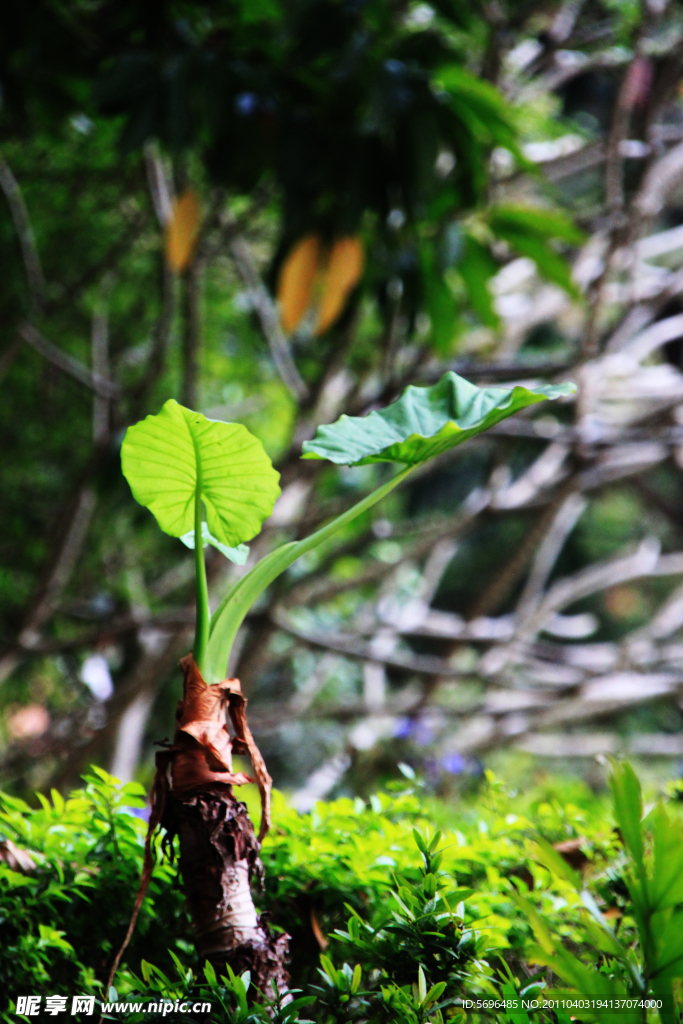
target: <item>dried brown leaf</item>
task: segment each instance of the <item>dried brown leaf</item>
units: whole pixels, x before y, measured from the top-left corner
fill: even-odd
[[[315,235],[308,235],[298,241],[289,253],[280,270],[277,295],[282,325],[285,332],[290,334],[299,325],[312,301],[316,278],[321,268],[322,256],[322,246],[320,241]]]
[[[188,189],[178,198],[173,201],[173,213],[166,230],[166,258],[169,265],[176,273],[182,273],[188,266],[194,253],[200,229],[201,213],[199,203],[194,193]]]
[[[332,247],[324,276],[315,333],[322,334],[335,322],[341,313],[351,292],[360,279],[364,268],[364,251],[362,241],[357,237],[345,237],[337,240]]]

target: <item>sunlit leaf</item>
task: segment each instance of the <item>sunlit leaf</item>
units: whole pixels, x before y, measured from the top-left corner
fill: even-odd
[[[172,536],[181,537],[194,528],[194,502],[198,485],[206,510],[208,530],[221,544],[233,549],[254,537],[270,514],[280,491],[278,483],[279,478],[261,444],[243,425],[210,420],[172,400],[167,401],[160,412],[128,428],[122,447],[122,468],[136,500],[153,512],[162,530]]]
[[[427,388],[409,386],[400,398],[386,408],[362,417],[343,416],[334,424],[319,427],[314,439],[303,444],[304,458],[324,458],[338,464],[357,465],[378,462],[393,462],[416,465],[448,450],[524,408],[547,399],[555,399],[576,391],[574,384],[546,385],[533,390],[518,386],[508,389],[494,387],[482,389],[450,371],[437,384]]]
[[[174,200],[172,216],[166,230],[166,258],[171,268],[177,273],[184,271],[192,259],[199,233],[201,216],[200,208],[197,198],[191,190],[187,190],[178,198]]]

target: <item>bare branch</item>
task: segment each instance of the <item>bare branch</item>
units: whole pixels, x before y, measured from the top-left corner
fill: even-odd
[[[157,142],[153,140],[146,143],[144,149],[145,164],[152,203],[160,226],[164,230],[170,222],[173,214],[173,186],[171,177],[167,172]]]
[[[567,539],[587,505],[587,500],[580,494],[571,492],[560,505],[538,550],[516,610],[518,620],[523,621],[537,604]]]
[[[444,659],[430,655],[409,655],[397,654],[381,656],[373,651],[371,643],[364,643],[355,636],[347,634],[336,634],[329,632],[320,634],[300,629],[293,624],[283,610],[276,609],[271,613],[274,622],[278,627],[308,646],[338,653],[346,656],[364,661],[374,662],[413,673],[452,678],[460,677],[471,673],[453,667]]]
[[[91,371],[79,361],[62,350],[45,338],[30,322],[26,321],[19,328],[19,333],[23,340],[50,362],[65,373],[108,400],[119,397],[121,392],[119,386],[113,382]]]
[[[636,207],[641,216],[648,219],[656,217],[662,210],[671,194],[680,184],[683,180],[683,143],[680,143],[653,164],[647,173],[635,202]]]
[[[109,380],[109,331],[107,307],[104,302],[100,300],[93,314],[92,323],[91,347],[92,351],[92,373],[94,379]],[[101,446],[107,444],[109,433],[110,400],[96,392],[93,402],[93,441],[96,446]]]
[[[229,247],[239,274],[250,295],[278,373],[292,395],[300,402],[308,398],[308,389],[297,369],[286,338],[282,330],[277,310],[261,279],[256,267],[251,250],[244,238],[236,235],[230,240]]]
[[[21,249],[34,312],[38,312],[44,303],[46,285],[35,237],[24,200],[21,189],[7,161],[0,155],[0,184],[8,203]]]
[[[17,639],[17,647],[5,653],[0,659],[0,684],[10,675],[21,659],[21,648],[30,649],[39,642],[41,629],[52,615],[72,575],[81,552],[96,505],[95,491],[88,480],[80,489],[76,496],[68,523],[56,551],[45,581],[24,622]]]

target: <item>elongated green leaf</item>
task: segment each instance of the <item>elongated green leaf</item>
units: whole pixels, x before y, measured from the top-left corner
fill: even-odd
[[[444,278],[435,258],[433,246],[424,245],[420,253],[423,294],[431,322],[431,342],[434,349],[442,355],[448,355],[451,350],[456,333],[457,308],[454,297]]]
[[[519,166],[532,171],[538,170],[524,155],[519,143],[514,111],[497,89],[488,82],[470,73],[460,65],[451,64],[438,70],[433,79],[434,86],[448,97],[449,105],[479,143],[503,146],[513,153]]]
[[[338,464],[357,465],[378,462],[394,462],[417,465],[446,451],[532,404],[570,394],[576,390],[575,385],[568,383],[531,390],[520,386],[508,389],[494,387],[482,389],[450,371],[434,386],[427,388],[408,386],[402,397],[386,408],[363,417],[342,416],[336,423],[318,428],[315,438],[303,444],[304,458],[324,458]]]
[[[489,213],[488,220],[494,232],[509,230],[534,235],[543,239],[556,239],[576,245],[582,244],[586,237],[569,216],[561,210],[517,205],[499,205],[492,208]]]
[[[568,882],[578,890],[581,886],[581,877],[546,840],[539,836],[538,840],[530,844],[530,852],[533,858],[549,870],[554,875]]]
[[[498,228],[497,234],[506,241],[518,252],[534,261],[540,275],[547,280],[558,285],[572,297],[576,299],[580,298],[581,293],[571,277],[570,269],[567,263],[551,246],[548,241],[534,234],[518,230]]]
[[[624,844],[639,869],[643,867],[643,842],[641,822],[643,812],[642,795],[639,781],[629,762],[621,762],[613,761],[610,782],[616,822],[620,830]]]
[[[223,544],[219,541],[210,533],[207,523],[202,522],[202,538],[203,542],[202,546],[205,548],[210,545],[214,547],[235,564],[244,565],[248,559],[249,553],[249,548],[246,544],[241,544],[237,547],[229,547]],[[180,537],[181,542],[191,550],[195,550],[195,532],[194,529]]]
[[[211,535],[229,548],[235,548],[258,533],[265,518],[269,516],[280,491],[278,484],[279,475],[274,469],[260,442],[242,425],[211,420],[169,399],[158,414],[129,427],[122,448],[122,468],[136,500],[153,512],[162,530],[172,536],[181,537],[194,528],[194,502],[198,486],[206,509],[207,523]]]
[[[471,307],[485,326],[495,328],[499,326],[500,319],[494,307],[492,294],[489,288],[489,283],[497,271],[498,267],[491,254],[485,246],[471,235],[466,234],[465,250],[458,269],[467,289]]]

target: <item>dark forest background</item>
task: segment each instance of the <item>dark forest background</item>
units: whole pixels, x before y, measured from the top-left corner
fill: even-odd
[[[408,763],[440,794],[474,784],[489,762],[520,775],[550,764],[594,774],[596,754],[625,752],[671,771],[683,755],[683,301],[683,8],[678,2],[564,1],[221,0],[189,3],[42,0],[0,12],[0,707],[0,773],[4,787],[22,795],[49,786],[71,788],[89,763],[149,783],[155,741],[171,735],[179,684],[178,659],[190,647],[193,628],[192,555],[136,505],[121,474],[119,451],[125,428],[173,397],[211,417],[242,422],[261,439],[282,476],[283,495],[251,558],[335,515],[382,479],[381,465],[348,470],[300,461],[301,444],[322,423],[388,403],[409,383],[431,384],[448,368],[480,384],[574,380],[579,396],[514,419],[444,457],[324,549],[297,562],[250,614],[230,667],[248,693],[251,726],[275,780],[303,810],[328,793],[366,791]],[[348,241],[331,285],[336,297],[324,322],[305,286],[341,238]],[[209,548],[213,601],[242,570]],[[293,259],[307,238],[319,256]]]

